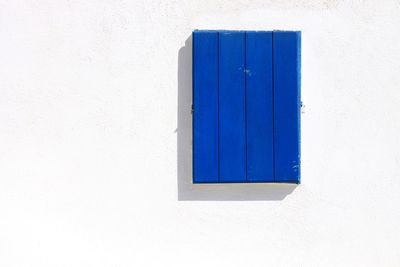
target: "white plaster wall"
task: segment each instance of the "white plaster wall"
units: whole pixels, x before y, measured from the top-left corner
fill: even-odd
[[[272,266],[400,266],[400,3],[396,1],[263,1],[196,0],[188,1],[63,1],[2,1],[0,5],[0,266]],[[190,33],[194,29],[287,29],[302,30],[302,99],[306,106],[302,119],[302,185],[297,187],[268,185],[191,186],[190,181],[191,165],[190,130],[191,76]]]

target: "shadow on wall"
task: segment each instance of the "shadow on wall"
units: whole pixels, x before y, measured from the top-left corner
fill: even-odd
[[[192,97],[192,35],[186,41],[184,46],[180,48],[178,56],[178,110],[177,149],[177,170],[178,200],[183,201],[197,200],[202,201],[244,201],[255,200],[276,201],[283,200],[286,196],[294,191],[297,185],[285,184],[264,184],[260,183],[250,184],[192,184],[192,117],[191,113]]]

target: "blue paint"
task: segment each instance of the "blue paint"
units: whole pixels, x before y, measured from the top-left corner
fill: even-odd
[[[219,153],[220,173],[219,182],[246,182],[246,132],[245,128],[246,124],[245,109],[245,32],[220,32],[219,35]]]
[[[247,129],[247,182],[274,182],[274,176],[273,141],[273,81],[272,58],[272,32],[247,32],[246,37],[246,107]]]
[[[274,82],[274,122],[275,166],[275,182],[300,183],[300,104],[300,54],[301,32],[273,32]]]
[[[300,32],[266,31],[193,31],[193,101],[194,105],[193,122],[193,183],[238,183],[253,182],[300,183],[300,50],[301,36]]]
[[[193,34],[193,132],[194,137],[193,142],[193,181],[196,183],[203,183],[218,182],[218,157],[218,64],[218,32],[210,32],[194,31]]]

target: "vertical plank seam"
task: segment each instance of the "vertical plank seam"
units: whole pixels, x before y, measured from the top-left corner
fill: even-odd
[[[248,143],[247,134],[248,130],[247,123],[247,32],[245,32],[244,35],[244,72],[243,70],[244,76],[244,90],[245,90],[244,94],[245,114],[245,165],[246,169],[245,176],[245,181],[248,182]]]
[[[217,181],[219,184],[220,180],[220,33],[218,30],[217,35],[217,92],[217,98],[218,96],[217,105],[218,118],[217,120],[218,128],[217,126],[218,134],[218,147],[217,151],[218,155],[218,174]]]
[[[271,63],[272,69],[272,134],[273,140],[272,144],[273,156],[272,162],[273,160],[272,168],[273,166],[273,181],[276,182],[275,163],[275,37],[275,31],[272,31],[271,35],[272,37],[272,57],[271,55],[272,61],[272,65]]]

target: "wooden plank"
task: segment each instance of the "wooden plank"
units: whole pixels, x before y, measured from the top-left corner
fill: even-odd
[[[212,31],[194,31],[193,34],[193,130],[193,183],[207,183],[218,182],[219,171],[218,140],[218,32]]]
[[[272,32],[246,32],[246,107],[247,129],[247,182],[274,182],[274,164],[273,159],[274,155],[273,148],[273,97],[272,42]]]
[[[282,32],[278,31],[273,33],[273,50],[274,72],[274,129],[275,173],[275,182],[300,183],[300,104],[300,56],[301,32]]]
[[[245,114],[245,32],[237,32],[223,31],[219,35],[219,137],[220,143],[219,147],[220,155],[220,182],[246,182],[246,147]]]

